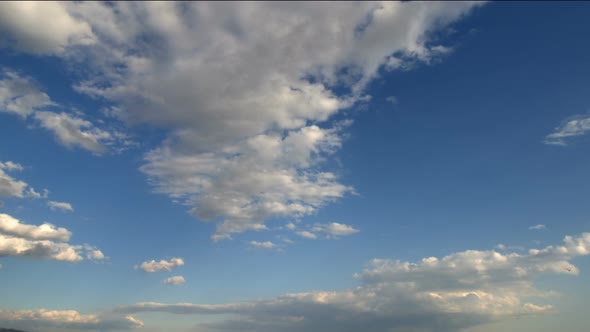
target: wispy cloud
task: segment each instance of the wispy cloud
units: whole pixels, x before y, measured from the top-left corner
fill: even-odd
[[[47,203],[48,207],[52,210],[58,210],[74,212],[72,205],[71,204],[66,202],[48,201]]]
[[[546,136],[544,143],[551,145],[560,145],[564,146],[568,144],[566,141],[568,138],[585,135],[586,133],[590,131],[590,115],[579,115],[570,119],[560,126],[555,128],[554,132]]]
[[[530,225],[529,230],[545,230],[546,228],[546,226],[542,224],[539,224],[531,226]]]
[[[182,276],[173,276],[162,281],[162,283],[174,286],[179,286],[184,284],[185,282],[185,278]]]

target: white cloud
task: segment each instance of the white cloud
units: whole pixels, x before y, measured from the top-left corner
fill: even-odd
[[[530,225],[529,230],[545,230],[546,228],[546,226],[542,224],[536,224],[538,225],[531,226]]]
[[[352,289],[340,291],[318,291],[288,294],[276,298],[237,303],[217,304],[196,304],[186,303],[168,304],[147,302],[115,308],[115,313],[126,314],[153,312],[166,312],[176,314],[223,314],[234,315],[211,323],[198,325],[199,330],[210,332],[223,331],[253,331],[262,332],[281,331],[292,332],[315,331],[366,331],[371,332],[394,331],[456,331],[481,324],[515,317],[548,313],[554,310],[551,305],[532,303],[553,296],[555,292],[534,288],[534,281],[539,275],[556,274],[575,276],[580,271],[568,261],[576,257],[590,254],[590,232],[576,237],[565,236],[563,245],[530,250],[526,254],[471,250],[455,253],[441,258],[429,257],[413,263],[386,259],[374,259],[362,273],[355,275],[362,285]]]
[[[182,276],[173,276],[162,281],[162,283],[175,286],[179,286],[184,284],[185,282],[185,278]]]
[[[87,254],[87,258],[90,259],[97,260],[101,260],[106,259],[105,255],[100,250],[92,249],[94,250],[90,250]]]
[[[97,154],[105,153],[106,149],[105,144],[116,140],[110,132],[97,128],[91,122],[66,113],[57,113],[45,111],[39,111],[34,114],[34,118],[38,121],[43,128],[53,132],[57,141],[66,147],[71,148],[77,146]]]
[[[296,232],[296,234],[304,238],[311,239],[317,239],[317,235],[308,231],[300,231]]]
[[[96,248],[89,245],[72,245],[66,242],[71,238],[71,232],[64,228],[58,227],[46,223],[39,226],[24,224],[17,219],[7,214],[0,214],[0,257],[12,256],[17,257],[24,257],[46,259],[50,259],[59,261],[78,262],[82,260],[85,252],[94,253],[88,256],[88,259],[103,259],[104,255]],[[93,254],[99,251],[102,257]]]
[[[0,322],[4,325],[11,325],[22,329],[39,328],[47,329],[50,328],[62,328],[86,330],[112,330],[138,328],[143,326],[143,323],[131,316],[91,314],[82,314],[74,310],[49,310],[45,309],[27,310],[6,310],[0,309]]]
[[[66,202],[48,201],[47,203],[48,207],[52,210],[57,210],[68,211],[73,212],[73,208],[71,204]]]
[[[252,247],[264,249],[271,249],[277,247],[277,245],[270,241],[261,242],[255,241],[250,241],[249,243]]]
[[[16,180],[4,171],[20,171],[24,169],[20,164],[9,161],[6,162],[0,162],[0,196],[7,197],[26,198],[46,198],[49,192],[45,189],[42,194],[37,192],[34,188],[29,186],[26,182],[20,180]]]
[[[285,228],[287,228],[289,230],[294,230],[296,229],[296,225],[294,223],[290,222],[291,223],[286,224]]]
[[[10,70],[4,69],[0,71],[0,112],[7,112],[16,114],[22,117],[26,117],[36,111],[47,107],[56,105],[45,92],[41,91],[35,82],[31,78],[22,76]]]
[[[445,53],[450,48],[431,43],[429,34],[459,19],[481,3],[455,2],[398,2],[288,3],[249,2],[240,4],[155,2],[133,3],[69,2],[44,6],[10,5],[13,18],[3,21],[2,29],[16,41],[15,46],[22,51],[59,54],[74,69],[83,63],[86,77],[75,85],[77,91],[111,102],[116,116],[130,124],[147,124],[168,131],[168,136],[159,147],[146,154],[143,170],[157,191],[191,205],[193,214],[199,219],[218,223],[214,239],[230,238],[232,233],[266,229],[266,219],[282,217],[296,218],[305,216],[351,192],[352,188],[339,182],[336,172],[323,169],[322,160],[340,148],[343,133],[331,124],[320,125],[341,110],[369,97],[364,95],[364,87],[378,75],[379,69],[392,70],[418,62],[427,63]],[[37,113],[36,118],[55,133],[58,140],[67,146],[77,145],[96,153],[102,152],[109,133],[66,113]],[[46,30],[39,29],[37,16],[50,12],[61,23]],[[349,88],[338,96],[333,92],[342,85]]]
[[[54,225],[46,223],[39,226],[23,224],[18,220],[6,214],[0,214],[0,233],[7,235],[12,236],[35,240],[48,240],[65,242],[69,241],[71,234],[67,229],[61,227],[57,228]]]
[[[172,268],[182,266],[185,264],[182,258],[173,258],[169,261],[161,260],[157,262],[154,260],[143,262],[142,264],[134,266],[134,269],[140,269],[146,272],[150,273],[162,271],[166,271],[170,272]]]
[[[590,115],[580,115],[571,119],[559,127],[555,128],[554,132],[546,136],[544,143],[551,145],[567,145],[566,139],[572,137],[585,135],[590,129]]]
[[[317,224],[311,229],[316,232],[322,232],[328,235],[333,237],[342,236],[347,236],[360,232],[358,230],[349,225],[334,222],[327,224]]]
[[[1,2],[0,7],[0,43],[22,51],[38,54],[53,54],[63,52],[66,47],[73,45],[87,45],[95,42],[95,37],[88,23],[78,20],[69,12],[66,4],[59,2]],[[52,24],[47,24],[49,20]]]
[[[398,103],[398,98],[395,96],[390,96],[386,98],[386,101],[394,105],[397,105]]]

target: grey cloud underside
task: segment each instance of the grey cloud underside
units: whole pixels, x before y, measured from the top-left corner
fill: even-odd
[[[403,67],[406,62],[427,62],[446,53],[447,48],[430,42],[428,34],[459,19],[480,3],[456,2],[397,3],[393,2],[299,3],[250,2],[233,4],[225,3],[122,2],[110,3],[89,2],[85,3],[63,3],[50,9],[70,17],[54,39],[45,42],[53,45],[30,46],[39,36],[30,33],[36,21],[27,18],[22,25],[9,21],[4,28],[24,41],[15,48],[30,52],[53,52],[70,63],[84,79],[75,85],[76,91],[112,102],[117,117],[129,124],[146,124],[167,130],[169,135],[159,146],[146,154],[142,169],[156,189],[189,206],[198,219],[218,223],[214,239],[230,238],[233,233],[266,229],[266,221],[275,218],[306,216],[353,191],[352,187],[341,183],[335,170],[325,170],[322,162],[341,147],[343,125],[329,122],[332,116],[368,98],[364,93],[365,86],[378,75],[378,69],[392,70]],[[63,125],[61,130],[54,130],[59,141],[67,146],[69,136],[89,151],[99,151],[97,145]],[[334,91],[343,87],[346,93],[336,95]],[[50,127],[47,120],[39,119],[46,127]]]
[[[284,295],[273,299],[214,305],[185,303],[169,304],[146,302],[116,308],[113,313],[126,314],[136,314],[152,312],[162,312],[184,315],[223,315],[217,322],[198,325],[194,331],[222,332],[249,331],[255,332],[288,331],[296,332],[313,331],[368,331],[375,332],[398,331],[454,331],[489,322],[524,316],[551,313],[554,309],[549,305],[537,305],[526,301],[545,300],[557,294],[551,291],[535,289],[533,282],[538,276],[548,274],[577,275],[580,271],[569,261],[573,258],[590,254],[590,233],[585,233],[577,237],[565,237],[562,245],[530,250],[525,254],[470,250],[456,253],[442,258],[429,257],[415,263],[383,259],[376,259],[370,262],[366,269],[355,277],[361,281],[361,285],[349,290],[329,292],[317,291]]]

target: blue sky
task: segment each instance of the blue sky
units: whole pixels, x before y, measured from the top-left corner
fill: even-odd
[[[590,74],[588,3],[392,3],[25,3],[3,2],[0,9],[0,326],[36,331],[285,331],[457,331],[480,332],[503,330],[585,332],[590,247],[588,189],[590,110],[586,81]]]

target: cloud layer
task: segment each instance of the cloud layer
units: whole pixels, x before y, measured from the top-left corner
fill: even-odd
[[[554,292],[536,289],[533,282],[538,275],[551,274],[576,275],[580,272],[570,261],[574,257],[590,254],[590,233],[585,233],[577,237],[566,236],[562,245],[529,250],[526,254],[471,250],[456,253],[440,258],[428,257],[414,263],[385,259],[373,259],[363,272],[355,275],[362,284],[354,289],[333,292],[319,291],[289,294],[272,299],[214,305],[185,303],[171,304],[148,302],[119,307],[114,311],[120,314],[155,312],[191,315],[231,315],[216,322],[198,325],[197,330],[210,332],[231,331],[255,331],[259,332],[284,331],[293,332],[316,331],[367,331],[372,332],[395,331],[456,331],[464,328],[507,318],[548,313],[554,310],[549,304],[534,304],[535,300],[545,302],[546,298],[554,296]]]

